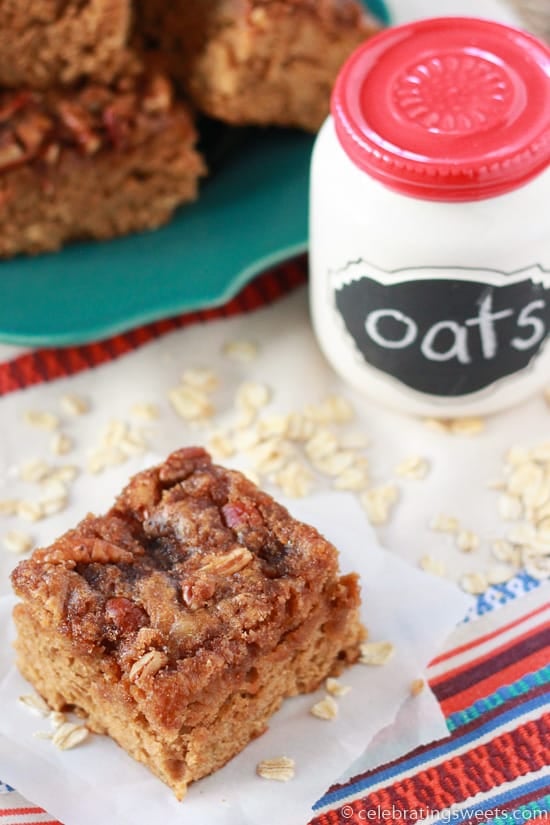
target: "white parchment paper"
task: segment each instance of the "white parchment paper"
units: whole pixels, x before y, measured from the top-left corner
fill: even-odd
[[[446,582],[419,571],[379,547],[360,507],[348,496],[326,492],[289,506],[294,515],[315,525],[340,548],[342,571],[358,570],[362,581],[364,608],[363,615],[371,640],[389,640],[397,647],[395,656],[385,667],[354,666],[340,678],[353,689],[339,700],[339,718],[327,723],[309,715],[310,706],[323,696],[323,691],[288,700],[272,720],[268,732],[255,741],[223,769],[191,787],[184,802],[178,803],[167,788],[105,737],[94,736],[77,749],[60,753],[50,742],[32,737],[35,731],[48,728],[48,722],[33,716],[16,701],[30,689],[14,668],[11,646],[3,646],[0,656],[0,777],[68,825],[97,825],[97,821],[142,825],[165,821],[194,825],[204,822],[226,825],[303,825],[312,817],[311,806],[354,761],[356,770],[361,768],[359,758],[375,734],[393,722],[404,702],[417,702],[416,732],[403,741],[403,751],[446,734],[443,716],[429,690],[414,700],[408,696],[411,681],[422,676],[423,670],[468,608],[470,599]],[[258,761],[280,755],[292,756],[296,763],[296,778],[285,784],[260,779],[254,772]],[[10,617],[14,599],[8,596],[0,600],[0,628],[5,636],[14,637]]]

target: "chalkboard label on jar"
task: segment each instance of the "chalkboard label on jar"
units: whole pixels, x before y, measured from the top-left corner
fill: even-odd
[[[334,291],[335,305],[360,357],[371,365],[417,391],[445,397],[456,397],[478,392],[507,377],[524,370],[541,351],[550,329],[550,272],[537,265],[519,272],[505,273],[488,270],[430,267],[386,272],[362,260],[358,260],[331,274],[331,287]]]

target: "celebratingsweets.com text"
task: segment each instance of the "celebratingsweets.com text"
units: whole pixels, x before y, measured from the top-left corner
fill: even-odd
[[[431,819],[435,823],[458,823],[472,821],[484,822],[489,821],[497,821],[511,823],[524,823],[533,821],[550,822],[550,811],[536,808],[511,809],[497,807],[490,809],[463,808],[459,809],[454,807],[444,811],[427,808],[403,809],[393,805],[389,807],[376,806],[368,808],[360,808],[350,805],[345,805],[340,808],[340,813],[343,819],[358,822],[369,822],[384,821],[393,823],[408,822],[420,822]]]

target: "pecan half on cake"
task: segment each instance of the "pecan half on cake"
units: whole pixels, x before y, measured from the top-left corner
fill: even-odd
[[[359,593],[356,574],[339,576],[337,552],[314,528],[294,520],[286,510],[239,473],[212,464],[209,454],[199,448],[184,448],[172,454],[165,463],[135,476],[104,517],[89,516],[48,548],[37,550],[12,573],[13,587],[22,601],[15,607],[18,664],[22,673],[55,710],[71,707],[84,711],[93,730],[111,735],[129,754],[149,767],[182,798],[189,783],[215,771],[262,732],[285,697],[316,689],[324,678],[356,660],[363,631],[358,617]]]
[[[378,30],[379,26],[358,0],[198,0],[136,0],[138,24],[169,60],[172,72],[180,81],[198,108],[210,115],[233,124],[271,124],[298,127],[314,131],[320,127],[329,110],[330,93],[338,72],[344,61],[359,44]]]
[[[195,148],[196,130],[188,107],[174,99],[170,81],[153,66],[142,69],[137,61],[110,84],[87,83],[72,89],[0,91],[0,256],[56,250],[66,241],[87,238],[105,239],[135,231],[155,228],[167,221],[177,206],[196,197],[198,178],[205,172],[203,161]]]

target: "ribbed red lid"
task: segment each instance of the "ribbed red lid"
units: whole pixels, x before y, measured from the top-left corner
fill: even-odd
[[[448,201],[469,201],[500,195],[526,183],[550,165],[550,48],[529,34],[494,22],[469,18],[434,18],[388,29],[360,46],[344,65],[336,82],[331,103],[338,139],[351,160],[364,171],[399,192],[418,198]]]

